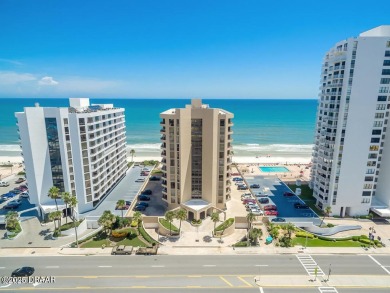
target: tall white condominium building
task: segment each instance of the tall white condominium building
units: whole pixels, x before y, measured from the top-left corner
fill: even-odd
[[[230,198],[230,182],[232,147],[232,122],[233,114],[224,110],[210,108],[199,99],[193,99],[191,104],[182,109],[170,109],[160,114],[162,127],[161,131],[163,175],[163,198],[168,204],[170,208],[182,207],[187,210],[189,219],[203,219],[212,213],[214,209],[225,209],[226,203]]]
[[[53,209],[54,201],[48,197],[48,191],[54,185],[62,192],[66,191],[77,196],[78,202],[77,212],[82,213],[91,210],[102,200],[125,174],[127,168],[126,153],[125,119],[123,108],[114,108],[112,104],[96,105],[89,105],[89,99],[70,98],[70,108],[38,107],[26,107],[23,112],[15,113],[19,129],[21,144],[29,190],[30,202],[40,207],[44,213]]]
[[[378,27],[360,34],[359,37],[346,39],[337,43],[325,56],[323,63],[321,77],[321,89],[316,122],[315,143],[312,161],[312,185],[317,205],[324,210],[327,206],[331,207],[333,215],[346,216],[367,215],[370,209],[381,216],[390,216],[390,146],[388,129],[389,125],[390,91],[390,25]]]

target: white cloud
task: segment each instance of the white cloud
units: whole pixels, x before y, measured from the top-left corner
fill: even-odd
[[[19,65],[17,66],[23,65],[23,63],[16,60],[15,60],[0,58],[0,62],[7,63],[14,65]]]
[[[38,83],[40,84],[38,85],[47,85],[49,86],[56,85],[59,83],[52,78],[53,77],[46,76],[40,79]]]
[[[7,85],[13,85],[26,82],[33,81],[37,79],[35,76],[29,73],[25,73],[9,72],[5,71],[1,72],[0,70],[0,84]]]

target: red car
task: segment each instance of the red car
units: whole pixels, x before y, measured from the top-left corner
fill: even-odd
[[[265,206],[264,207],[265,212],[266,211],[275,210],[276,212],[277,208],[275,205],[267,205]]]
[[[250,202],[252,203],[256,203],[256,200],[252,199],[244,199],[243,202],[243,204],[246,204]]]
[[[282,195],[287,196],[293,196],[296,194],[289,192],[284,192],[284,194]]]
[[[270,216],[278,216],[278,212],[274,210],[267,210],[266,212],[265,210],[265,215]]]

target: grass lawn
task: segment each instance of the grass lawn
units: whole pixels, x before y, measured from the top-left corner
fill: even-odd
[[[287,186],[295,192],[296,188],[301,188],[301,195],[298,197],[301,198],[318,216],[322,216],[324,215],[323,211],[322,211],[315,206],[316,199],[313,196],[313,190],[309,188],[309,186],[308,185],[304,185],[298,186],[294,184],[291,184]]]
[[[118,242],[117,241],[117,245],[126,245],[136,247],[146,247],[148,246],[137,237],[136,237],[132,239],[126,238]]]
[[[159,221],[163,226],[164,227],[169,230],[169,229],[173,232],[179,233],[179,229],[173,224],[162,218],[160,218]]]
[[[307,243],[307,247],[361,247],[363,244],[357,241],[348,240],[342,241],[335,241],[337,242],[323,240],[319,239],[309,239],[308,237]],[[304,237],[297,237],[292,240],[294,245],[300,245],[305,246],[306,238]]]
[[[108,246],[110,245],[110,241],[107,239],[103,239],[101,240],[94,240],[88,241],[80,245],[82,246],[79,247],[84,248],[101,248],[104,243],[107,247]]]

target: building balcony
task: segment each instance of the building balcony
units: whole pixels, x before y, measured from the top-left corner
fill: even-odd
[[[166,151],[162,151],[161,154],[161,156],[166,156]]]
[[[162,143],[161,145],[161,149],[166,149],[166,143]]]
[[[161,128],[163,129],[160,129],[160,132],[165,133],[165,128]]]
[[[166,136],[164,135],[159,138],[162,140],[166,140]]]

